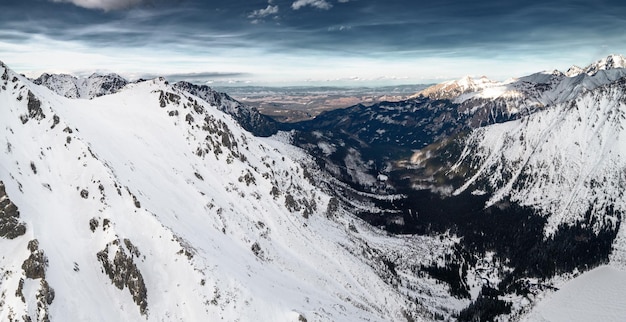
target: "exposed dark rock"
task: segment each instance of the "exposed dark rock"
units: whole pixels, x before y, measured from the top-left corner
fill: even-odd
[[[21,299],[24,304],[26,301],[23,293],[23,289],[25,281],[23,278],[20,278],[19,282],[18,283],[18,288],[16,289],[15,296]]]
[[[328,217],[333,217],[337,212],[339,210],[340,204],[339,200],[335,197],[333,197],[329,200],[329,204],[328,202],[326,213]]]
[[[18,220],[20,215],[17,206],[13,204],[6,193],[4,183],[0,180],[0,237],[11,239],[24,235],[26,231],[26,227],[24,223]]]
[[[55,115],[53,115],[53,125],[52,123],[51,129],[53,129],[60,123],[60,119],[59,116]]]
[[[109,228],[111,223],[109,219],[108,218],[104,218],[106,219],[103,219],[103,223],[102,228],[103,226],[103,231],[105,231]]]
[[[189,113],[188,113],[185,118],[185,120],[190,126],[194,121],[194,120],[193,116]]]
[[[22,268],[27,278],[34,279],[45,278],[45,273],[48,263],[48,261],[43,251],[43,250],[38,249],[38,240],[31,240],[28,245],[28,248],[31,252],[29,258],[24,261],[22,265]]]
[[[258,243],[259,242],[255,242],[251,247],[252,252],[260,259],[263,260],[265,259],[264,255],[264,251],[263,251]]]
[[[28,101],[27,105],[28,111],[28,117],[32,119],[41,120],[46,117],[41,107],[41,103],[31,91],[28,91]]]
[[[43,250],[39,249],[39,241],[35,239],[28,242],[27,248],[31,253],[29,257],[22,263],[22,268],[27,279],[40,279],[40,286],[35,295],[35,298],[37,306],[34,317],[26,315],[22,317],[24,321],[30,321],[34,320],[39,321],[48,321],[50,320],[48,307],[53,301],[55,297],[55,290],[50,286],[45,278],[48,262]],[[25,281],[24,279],[20,279],[18,287],[16,291],[16,296],[20,297],[25,304],[27,302],[23,293],[23,289]]]
[[[52,304],[53,301],[55,297],[55,294],[54,289],[51,288],[48,283],[45,279],[42,279],[40,283],[40,288],[36,296],[36,297],[38,301],[38,306],[41,311],[42,307],[42,306],[47,305],[45,306]]]
[[[95,218],[91,218],[89,222],[90,229],[93,233],[97,229],[99,225],[99,221]]]
[[[299,204],[291,194],[287,193],[285,196],[285,207],[291,212],[296,212],[301,210],[301,206]]]
[[[244,174],[245,175],[239,177],[238,180],[240,182],[245,182],[247,186],[250,186],[251,184],[256,185],[256,180],[255,178],[249,170]]]
[[[141,208],[141,204],[139,200],[137,199],[135,195],[132,195],[133,201],[134,204],[136,208]]]
[[[55,297],[55,293],[54,289],[50,287],[48,283],[45,279],[41,279],[39,288],[35,296],[37,305],[36,317],[35,321],[48,322],[50,321],[49,309],[48,308],[53,301]],[[32,321],[32,319],[29,315],[22,318],[27,321]]]
[[[122,241],[118,239],[108,244],[103,251],[97,252],[97,258],[101,263],[103,268],[103,272],[109,277],[114,285],[121,290],[127,287],[134,301],[137,304],[142,315],[147,315],[147,290],[141,273],[134,262],[134,258],[137,258],[140,254],[138,249],[127,238]],[[111,252],[115,252],[111,261]]]

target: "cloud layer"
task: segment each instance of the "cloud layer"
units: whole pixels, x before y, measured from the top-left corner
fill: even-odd
[[[252,18],[263,18],[268,16],[271,15],[277,14],[279,10],[279,6],[275,5],[268,4],[266,8],[262,9],[255,10],[247,17]]]
[[[314,7],[320,9],[328,10],[328,9],[332,8],[332,5],[328,2],[324,0],[298,0],[294,2],[293,2],[291,6],[293,10],[298,10],[303,7],[308,6]]]
[[[106,11],[113,10],[117,10],[131,8],[140,4],[145,0],[51,0],[54,2],[58,2],[71,3],[77,6],[89,9],[101,9]]]
[[[621,0],[603,0],[602,7],[586,1],[553,0],[532,0],[513,2],[497,0],[417,2],[410,0],[381,1],[377,0],[272,0],[258,1],[236,0],[22,0],[0,0],[0,58],[21,72],[39,71],[46,68],[74,73],[106,69],[115,72],[137,75],[148,74],[159,75],[180,74],[188,78],[204,78],[267,81],[302,79],[348,79],[351,75],[364,79],[376,79],[383,75],[395,75],[402,79],[420,82],[477,73],[501,79],[553,68],[566,69],[572,64],[585,65],[610,53],[626,53],[626,7]],[[197,71],[211,71],[218,74],[193,75]]]

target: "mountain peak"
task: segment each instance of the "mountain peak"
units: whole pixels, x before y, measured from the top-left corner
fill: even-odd
[[[415,97],[421,95],[433,98],[434,99],[451,99],[463,94],[475,92],[494,86],[497,82],[491,80],[485,76],[477,78],[467,75],[457,80],[449,81],[428,87],[414,96]]]
[[[573,77],[584,73],[590,76],[592,76],[602,70],[609,70],[621,68],[626,68],[626,58],[622,55],[616,54],[612,54],[589,65],[584,68],[581,68],[575,65],[569,68],[565,74],[569,77]]]

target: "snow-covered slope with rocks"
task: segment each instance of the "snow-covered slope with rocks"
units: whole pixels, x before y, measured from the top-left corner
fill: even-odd
[[[246,130],[257,136],[269,136],[277,133],[277,125],[275,121],[269,117],[261,114],[256,108],[246,106],[231,97],[225,93],[218,92],[205,85],[195,85],[191,83],[182,81],[174,84],[176,88],[191,94],[200,98],[212,105],[216,106],[220,110],[230,115]]]
[[[88,100],[71,100],[57,95],[42,86],[37,86],[0,63],[0,305],[0,320],[76,321],[83,320],[116,321],[146,320],[153,321],[249,320],[272,321],[399,321],[412,317],[418,320],[441,309],[458,310],[467,304],[448,295],[444,286],[412,277],[413,265],[432,262],[448,251],[450,240],[428,237],[400,238],[388,237],[360,223],[327,194],[311,184],[307,177],[315,173],[301,164],[307,157],[299,150],[272,139],[257,138],[242,129],[232,118],[203,100],[157,79],[128,85],[117,93]],[[407,300],[408,286],[415,298],[430,294],[419,303]]]
[[[205,85],[200,86],[187,82],[180,81],[172,85],[177,89],[198,97],[211,105],[215,106],[220,110],[230,115],[246,130],[258,136],[262,136],[266,137],[277,133],[277,126],[274,120],[266,116],[261,114],[254,108],[245,105],[234,99],[225,93],[220,93]],[[62,96],[73,99],[91,99],[101,96],[115,93],[119,91],[129,84],[143,82],[143,79],[134,82],[130,82],[116,74],[101,75],[97,74],[93,74],[86,78],[79,78],[65,74],[50,74],[44,73],[39,78],[32,80],[33,83],[44,86],[56,93]]]
[[[554,231],[561,222],[570,224],[583,219],[588,212],[593,216],[597,216],[595,223],[601,225],[615,224],[626,210],[626,203],[623,198],[626,187],[626,133],[624,129],[626,122],[626,77],[618,81],[586,93],[571,102],[560,104],[522,119],[479,129],[473,132],[466,141],[466,147],[457,166],[468,163],[478,167],[476,172],[456,193],[472,188],[488,189],[494,192],[489,204],[493,204],[507,197],[520,204],[535,207],[550,215],[548,231]]]

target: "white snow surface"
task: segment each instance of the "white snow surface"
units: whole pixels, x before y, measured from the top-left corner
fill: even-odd
[[[626,316],[626,271],[620,270],[610,266],[601,266],[570,280],[559,286],[559,290],[546,296],[522,321],[527,322],[581,322],[594,321],[617,322],[623,321]]]
[[[377,257],[405,253],[415,262],[428,263],[447,250],[446,241],[428,237],[406,239],[389,237],[360,223],[343,210],[334,220],[328,219],[326,211],[330,197],[309,183],[298,159],[306,158],[301,151],[271,138],[259,139],[242,130],[229,116],[193,96],[180,92],[159,79],[128,85],[118,93],[86,100],[70,100],[36,85],[0,64],[0,169],[0,180],[5,184],[8,197],[19,208],[20,220],[26,224],[26,233],[14,239],[0,239],[0,320],[28,316],[33,320],[72,321],[213,321],[298,321],[300,315],[310,321],[403,321],[403,311],[418,311],[396,288],[383,280]],[[127,253],[145,282],[147,307],[143,314],[127,286],[115,287],[96,255],[107,248],[111,264],[116,254]],[[29,256],[28,242],[36,239],[47,260],[44,279],[27,278],[22,267]],[[466,305],[448,296],[443,286],[420,281],[420,287],[438,295],[438,306],[448,312]],[[41,298],[44,280],[56,293],[49,306]],[[179,96],[161,108],[159,99],[163,90]],[[41,113],[32,108],[35,97],[40,103]],[[355,222],[359,232],[348,229],[348,222]],[[93,232],[89,223],[97,223]],[[129,283],[139,283],[135,276]]]

